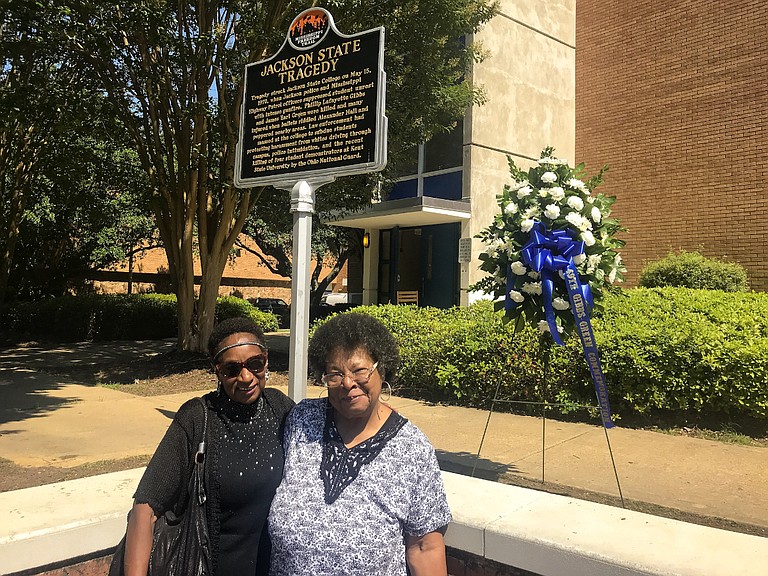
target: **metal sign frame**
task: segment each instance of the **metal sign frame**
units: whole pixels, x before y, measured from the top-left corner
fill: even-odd
[[[331,14],[322,8],[312,8],[301,13],[294,20],[283,44],[276,54],[269,58],[246,65],[243,84],[243,97],[236,156],[234,183],[239,188],[267,185],[289,189],[298,181],[327,180],[337,177],[379,171],[387,164],[387,119],[385,115],[386,75],[384,69],[384,28],[380,27],[351,35],[345,35],[337,30]],[[259,83],[253,79],[260,71],[275,70],[291,66],[298,70],[297,61],[306,62],[310,53],[315,54],[334,46],[334,42],[349,43],[362,39],[371,42],[375,41],[377,48],[376,62],[377,70],[366,73],[373,76],[375,83],[375,110],[369,110],[368,114],[375,117],[366,116],[365,121],[374,125],[373,152],[372,159],[359,162],[339,160],[343,164],[324,168],[313,166],[300,169],[298,166],[260,176],[251,176],[244,174],[249,150],[248,146],[254,142],[252,137],[247,138],[246,125],[249,111],[258,110],[250,104],[255,94],[249,92],[249,87]],[[291,36],[294,25],[309,13],[319,13],[327,16],[327,30],[313,43],[306,46],[297,45]],[[329,98],[343,99],[338,90],[331,88],[327,93]],[[322,136],[315,136],[317,142],[322,142]],[[321,83],[324,78],[315,74],[312,78],[320,78]],[[298,59],[290,63],[291,57]],[[292,86],[301,86],[300,82]]]

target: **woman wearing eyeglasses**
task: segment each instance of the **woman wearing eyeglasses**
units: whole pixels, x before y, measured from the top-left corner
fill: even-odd
[[[372,576],[406,576],[443,576],[447,575],[443,532],[451,518],[434,450],[424,434],[381,400],[382,388],[387,390],[399,364],[398,346],[385,325],[367,314],[351,313],[335,316],[316,330],[309,344],[309,365],[314,377],[328,387],[328,398],[301,401],[288,417],[284,444],[286,453],[284,476],[273,501],[268,523],[272,542],[272,576]]]
[[[278,389],[265,388],[268,378],[268,354],[262,330],[250,319],[232,317],[215,326],[208,344],[210,361],[218,380],[218,390],[207,394],[203,398],[207,412],[205,483],[207,493],[206,510],[210,540],[212,571],[214,575],[267,575],[269,570],[270,543],[265,524],[271,501],[282,475],[284,456],[282,441],[284,421],[294,403]],[[205,417],[199,399],[193,399],[181,406],[150,462],[134,496],[135,502],[130,516],[126,540],[125,575],[146,576],[151,547],[154,519],[169,510],[182,510],[187,500],[188,482],[195,452],[203,430]]]

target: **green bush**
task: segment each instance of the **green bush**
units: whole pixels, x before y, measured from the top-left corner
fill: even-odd
[[[175,336],[177,332],[176,297],[172,295],[156,294],[120,295],[116,294],[104,295],[89,294],[77,296],[68,296],[32,302],[20,302],[6,308],[0,313],[3,329],[7,332],[28,338],[52,341],[123,340],[161,339]],[[277,330],[277,320],[274,315],[259,311],[244,300],[227,297],[218,299],[216,313],[217,320],[233,316],[246,316],[251,318],[265,331]]]
[[[606,377],[611,384],[611,399],[620,407],[644,414],[667,410],[713,414],[717,413],[746,414],[759,418],[768,418],[768,293],[736,293],[678,288],[639,289],[605,299],[605,310],[595,323],[596,338],[601,351]]]
[[[252,305],[246,300],[232,296],[218,298],[215,314],[215,318],[216,322],[232,317],[247,317],[253,320],[265,332],[269,332],[278,330],[278,321],[276,315],[266,312],[261,311]]]
[[[592,321],[614,413],[652,415],[675,410],[705,415],[743,415],[768,420],[768,293],[733,293],[675,288],[641,289],[606,295],[601,312]],[[540,345],[540,336],[533,328],[514,333],[511,323],[504,324],[489,302],[481,302],[470,307],[445,310],[390,305],[355,308],[378,318],[391,329],[401,348],[402,364],[397,385],[403,395],[488,409],[500,382],[498,398],[520,402],[539,402],[542,388],[545,384],[547,401],[562,404],[558,409],[565,414],[583,405],[596,406],[595,392],[578,337],[569,338],[564,347]],[[546,383],[541,350],[549,351]]]
[[[679,287],[697,289],[720,290],[728,292],[744,291],[748,289],[747,273],[740,264],[705,257],[697,251],[689,252],[682,250],[677,253],[670,253],[662,259],[647,264],[640,273],[639,286],[648,288],[659,287]]]
[[[538,355],[539,335],[534,329],[528,329],[516,334],[511,324],[503,322],[501,315],[494,313],[492,304],[486,301],[464,308],[455,307],[447,310],[394,305],[358,307],[354,311],[369,314],[380,319],[393,333],[400,347],[402,362],[398,381],[392,384],[403,394],[429,400],[479,407],[489,407],[500,382],[498,398],[527,402],[540,400],[544,374],[542,362]],[[562,391],[554,387],[561,383],[573,383],[569,373],[575,348],[562,348],[548,347],[551,351],[547,384],[549,399],[558,397]]]

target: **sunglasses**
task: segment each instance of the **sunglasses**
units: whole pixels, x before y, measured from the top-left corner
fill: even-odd
[[[235,361],[227,362],[217,367],[217,371],[222,377],[229,378],[235,378],[240,374],[243,368],[246,368],[251,374],[255,375],[263,371],[266,367],[267,359],[263,354],[258,356],[255,356],[243,362],[237,362]]]

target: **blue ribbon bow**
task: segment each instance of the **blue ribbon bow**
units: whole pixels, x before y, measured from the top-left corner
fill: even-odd
[[[573,263],[573,257],[584,253],[584,241],[575,241],[570,230],[555,230],[547,232],[545,224],[536,221],[531,231],[530,240],[521,250],[522,261],[533,270],[541,274],[543,300],[546,319],[554,341],[559,345],[563,345],[557,329],[554,310],[552,305],[555,277]],[[587,283],[581,287],[583,297],[590,309],[594,306],[590,287]]]
[[[555,230],[547,232],[545,224],[537,221],[532,228],[529,241],[521,250],[521,260],[533,270],[541,274],[543,300],[545,315],[553,340],[559,345],[564,345],[558,332],[555,314],[552,304],[555,278],[562,272],[565,279],[571,308],[597,394],[603,424],[607,429],[614,426],[611,418],[606,386],[592,329],[589,313],[593,306],[593,298],[589,284],[581,284],[573,258],[584,253],[584,242],[574,240],[571,230]],[[509,265],[507,272],[506,287],[505,310],[510,311],[518,305],[510,297],[510,291],[514,288],[516,280]]]

